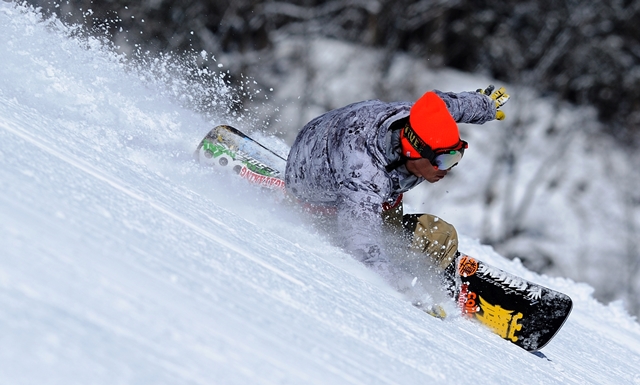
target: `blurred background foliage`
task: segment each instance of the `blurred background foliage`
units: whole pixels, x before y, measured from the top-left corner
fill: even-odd
[[[259,56],[268,54],[276,36],[324,36],[384,49],[390,56],[399,51],[407,52],[424,59],[432,69],[446,66],[473,73],[480,73],[505,82],[530,86],[544,93],[552,93],[567,101],[596,107],[605,130],[622,144],[634,146],[640,136],[640,22],[640,0],[611,0],[606,2],[590,0],[311,0],[211,0],[205,1],[151,0],[133,1],[117,0],[27,0],[30,4],[42,7],[45,12],[54,12],[64,21],[85,24],[98,33],[108,32],[121,51],[131,53],[140,50],[155,52],[205,51],[218,55],[222,53],[239,54],[231,70],[236,78],[251,65],[259,65]]]

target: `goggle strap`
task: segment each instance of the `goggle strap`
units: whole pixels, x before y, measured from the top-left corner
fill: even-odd
[[[425,142],[418,136],[411,126],[408,120],[403,129],[403,134],[405,138],[420,155],[422,158],[426,158],[432,163],[434,162],[435,158],[440,153],[437,153]],[[459,151],[468,148],[468,144],[466,141],[460,140],[456,146],[445,150],[448,151]]]
[[[435,153],[429,145],[422,140],[412,128],[408,121],[403,128],[403,135],[411,145],[422,157],[427,159],[432,162],[435,158]]]
[[[385,166],[386,171],[389,172],[390,172],[396,169],[402,165],[406,163],[407,159],[401,157],[401,158]]]

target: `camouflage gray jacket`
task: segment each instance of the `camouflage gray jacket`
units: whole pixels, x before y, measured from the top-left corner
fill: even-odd
[[[381,216],[384,202],[393,202],[403,193],[425,180],[408,172],[403,165],[390,171],[385,167],[401,157],[399,136],[400,130],[393,129],[392,124],[408,117],[412,103],[406,102],[387,103],[377,100],[370,100],[356,103],[330,111],[312,120],[301,130],[292,147],[288,158],[285,176],[285,184],[288,191],[302,202],[335,208],[337,215],[336,234],[340,235],[343,245],[354,257],[368,265],[384,270],[389,260],[385,254],[382,239],[383,222]],[[456,122],[481,124],[496,118],[496,104],[487,96],[476,92],[446,93],[435,91],[445,102],[450,113]]]

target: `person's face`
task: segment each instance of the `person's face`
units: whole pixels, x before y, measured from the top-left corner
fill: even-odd
[[[424,158],[418,159],[411,159],[407,160],[406,165],[407,170],[413,174],[417,176],[422,177],[426,180],[431,183],[435,183],[443,178],[447,175],[448,170],[440,170],[431,164],[430,161]]]

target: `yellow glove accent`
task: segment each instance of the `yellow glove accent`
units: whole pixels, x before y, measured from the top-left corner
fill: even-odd
[[[490,93],[490,97],[496,102],[496,106],[498,109],[502,107],[509,100],[510,96],[506,93],[506,88],[502,87],[491,94]]]
[[[496,108],[499,109],[509,100],[510,96],[506,93],[506,89],[504,87],[500,87],[499,89],[494,91],[495,87],[493,85],[489,85],[485,90],[479,89],[478,88],[477,92],[487,95],[492,99],[493,99],[496,104]],[[504,120],[506,116],[503,111],[496,111],[496,120]]]

